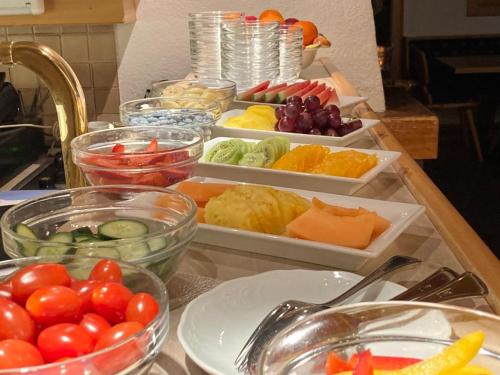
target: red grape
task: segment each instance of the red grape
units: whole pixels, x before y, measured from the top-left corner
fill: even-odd
[[[295,132],[296,128],[296,125],[294,120],[288,117],[281,118],[278,124],[279,130],[282,132]]]
[[[361,120],[357,119],[356,120],[352,120],[344,124],[343,125],[343,126],[338,129],[336,129],[338,134],[341,136],[343,136],[352,132],[362,127],[362,123]]]
[[[278,120],[282,118],[285,114],[285,106],[280,106],[275,109],[275,115]]]
[[[341,125],[341,117],[337,115],[330,114],[329,116],[328,114],[328,126],[331,128],[336,129],[340,127]]]
[[[333,104],[330,104],[324,107],[324,108],[329,114],[333,115],[340,116],[340,110],[337,106]]]
[[[326,111],[319,109],[321,110],[317,110],[313,115],[313,119],[316,126],[316,127],[321,128],[322,128],[328,125],[328,114]]]
[[[305,112],[300,114],[298,119],[297,122],[297,130],[303,133],[307,133],[312,129],[313,125],[313,121],[312,116],[308,113]]]
[[[297,118],[300,112],[298,106],[292,103],[288,103],[285,108],[285,115],[290,118],[295,119]]]
[[[304,103],[305,107],[308,112],[312,113],[319,109],[320,107],[320,101],[318,97],[316,96],[309,96],[305,99]]]
[[[302,98],[299,96],[290,96],[292,97],[288,97],[286,101],[287,105],[289,103],[294,104],[298,107],[296,108],[301,108],[303,104]]]
[[[309,132],[309,134],[314,135],[321,135],[321,131],[317,128],[312,128]]]

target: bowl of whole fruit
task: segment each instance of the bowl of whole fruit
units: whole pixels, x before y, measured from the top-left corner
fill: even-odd
[[[203,152],[204,135],[200,132],[188,128],[161,126],[132,126],[98,131],[80,135],[72,140],[71,145],[73,162],[80,168],[88,182],[92,185],[127,184],[167,187],[191,176],[197,163]]]
[[[278,21],[281,23],[288,25],[292,25],[299,27],[303,30],[303,52],[302,69],[304,69],[311,65],[315,58],[319,48],[326,48],[331,46],[330,42],[323,34],[319,33],[316,24],[308,20],[300,20],[294,17],[290,17],[285,19],[281,12],[275,9],[265,9],[259,16],[259,20],[264,21]]]
[[[82,256],[100,256],[129,262],[135,265],[147,268],[166,281],[173,275],[196,232],[196,204],[188,196],[171,190],[146,186],[122,185],[109,185],[63,190],[41,197],[25,201],[7,210],[0,220],[4,250],[9,257],[16,258],[31,256],[64,256],[70,254]]]
[[[40,375],[71,374],[101,375],[146,373],[160,351],[169,329],[169,315],[167,291],[163,282],[152,273],[141,267],[108,259],[76,256],[32,257],[0,262],[0,374],[35,374]]]

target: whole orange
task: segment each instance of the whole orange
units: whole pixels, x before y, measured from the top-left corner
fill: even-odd
[[[280,21],[280,22],[284,21],[282,14],[278,11],[274,9],[266,9],[260,14],[259,19],[259,20],[264,21]]]
[[[318,32],[317,28],[313,22],[307,21],[299,21],[294,24],[294,26],[298,26],[302,27],[303,31],[303,44],[306,46],[312,43],[313,43],[314,39],[318,36]]]

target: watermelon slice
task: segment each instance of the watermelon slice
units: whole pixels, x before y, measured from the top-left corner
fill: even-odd
[[[326,88],[326,89],[321,92],[322,93],[317,94],[317,98],[318,97],[320,101],[320,105],[322,106],[328,101],[332,94],[332,89],[330,88]]]
[[[313,89],[318,85],[318,81],[314,81],[299,91],[295,93],[294,92],[294,96],[301,96],[306,93]]]
[[[251,101],[262,102],[264,98],[264,96],[267,92],[272,91],[278,89],[284,89],[288,86],[287,85],[286,83],[281,83],[283,84],[276,85],[260,91],[255,93],[251,96]]]
[[[264,102],[269,103],[274,103],[278,93],[283,90],[283,88],[279,88],[266,92],[264,95]],[[294,85],[289,86],[290,87]]]
[[[288,97],[295,95],[295,93],[299,91],[304,88],[310,84],[310,83],[309,79],[305,81],[296,83],[289,86],[286,89],[279,92],[276,97],[276,103],[284,103]]]
[[[255,93],[259,92],[259,91],[267,89],[270,83],[270,80],[267,80],[263,82],[252,88],[251,88],[244,92],[237,95],[238,100],[243,100],[247,101],[251,99],[251,96]]]
[[[332,93],[330,97],[325,104],[325,105],[332,104],[337,105],[335,106],[340,106],[340,102],[335,88],[332,88]]]
[[[321,83],[323,84],[317,86],[308,92],[307,92],[302,95],[302,99],[303,101],[309,96],[313,96],[318,94],[325,89],[325,83]]]

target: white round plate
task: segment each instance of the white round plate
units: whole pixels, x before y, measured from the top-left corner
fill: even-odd
[[[249,336],[271,309],[285,300],[294,299],[315,303],[322,303],[334,298],[358,282],[362,277],[356,274],[340,271],[282,270],[263,273],[254,276],[235,279],[223,283],[189,303],[181,318],[177,333],[179,340],[185,351],[195,363],[210,374],[235,375],[239,374],[233,362]],[[381,301],[388,300],[407,289],[393,282],[380,282],[354,297],[350,302]]]

